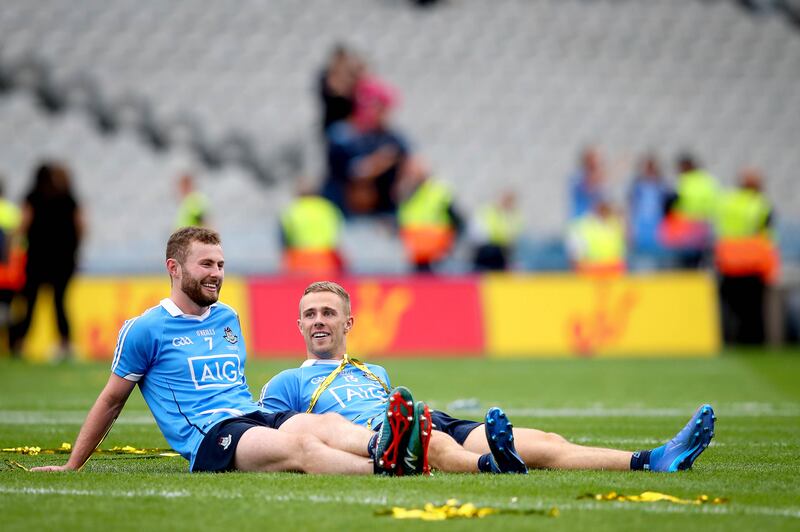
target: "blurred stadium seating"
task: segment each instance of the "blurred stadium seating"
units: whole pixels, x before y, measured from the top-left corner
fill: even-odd
[[[800,149],[800,33],[780,16],[752,16],[731,1],[557,0],[453,0],[422,11],[400,0],[214,1],[100,0],[4,0],[0,15],[0,61],[15,77],[0,98],[1,174],[5,174],[10,197],[22,195],[34,164],[43,156],[56,156],[71,165],[91,223],[82,267],[89,272],[135,272],[156,270],[175,210],[174,177],[185,168],[202,166],[195,153],[182,147],[156,152],[131,128],[104,137],[83,104],[56,115],[44,114],[33,94],[30,77],[12,68],[34,58],[45,66],[50,84],[60,88],[89,78],[108,106],[124,107],[124,102],[147,101],[153,122],[164,126],[189,116],[212,145],[236,131],[247,138],[277,183],[267,184],[242,165],[199,170],[202,186],[214,198],[213,222],[223,232],[229,263],[237,272],[274,272],[278,264],[276,213],[290,198],[294,173],[320,174],[323,164],[317,138],[316,74],[333,42],[344,41],[361,50],[378,73],[401,88],[404,100],[397,120],[445,180],[457,185],[460,203],[469,210],[501,187],[518,189],[533,249],[550,249],[537,241],[562,231],[566,209],[566,179],[583,144],[596,141],[612,157],[615,188],[621,194],[632,159],[645,150],[656,150],[668,163],[679,149],[692,148],[722,181],[731,183],[738,168],[748,163],[762,167],[768,177],[768,191],[784,219],[800,220]],[[346,250],[357,272],[400,270],[400,246],[389,237],[370,247],[381,228],[351,226]],[[560,264],[557,251],[522,263],[533,268]]]

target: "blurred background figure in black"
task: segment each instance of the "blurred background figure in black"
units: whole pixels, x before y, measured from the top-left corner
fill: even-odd
[[[25,271],[25,283],[20,294],[26,304],[24,316],[11,326],[10,337],[11,348],[16,357],[21,355],[24,339],[30,326],[40,287],[48,284],[52,289],[60,343],[56,358],[63,359],[71,357],[70,328],[65,305],[65,296],[68,285],[76,269],[78,250],[84,231],[84,223],[81,210],[72,190],[70,173],[67,168],[59,163],[45,162],[36,170],[32,187],[25,197],[22,208],[22,219],[19,232],[27,238],[27,261]]]
[[[328,62],[321,72],[319,79],[319,93],[322,106],[322,113],[321,128],[324,137],[329,126],[338,121],[348,119],[354,111],[355,88],[359,78],[363,72],[365,65],[357,54],[342,44],[336,44],[330,54]]]

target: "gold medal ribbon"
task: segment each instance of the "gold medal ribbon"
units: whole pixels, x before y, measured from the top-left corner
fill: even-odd
[[[319,385],[315,390],[312,395],[310,403],[305,413],[311,413],[317,401],[322,394],[343,370],[349,363],[363,372],[367,377],[379,383],[388,395],[391,391],[386,384],[381,379],[368,369],[366,365],[360,361],[345,354],[339,364]]]

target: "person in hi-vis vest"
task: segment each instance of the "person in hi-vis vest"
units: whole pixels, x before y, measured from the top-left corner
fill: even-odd
[[[0,177],[0,355],[9,351],[8,330],[10,323],[10,316],[11,303],[15,294],[24,285],[25,251],[18,232],[22,216],[20,208],[13,202],[5,197],[4,182]]]
[[[779,253],[773,237],[773,207],[763,193],[763,177],[757,169],[747,168],[740,173],[738,186],[724,193],[719,201],[715,223],[716,241],[714,249],[715,265],[718,273],[724,337],[727,342],[734,343],[756,344],[764,342],[764,297],[766,286],[777,282],[779,273]]]
[[[399,202],[397,217],[400,235],[409,261],[416,272],[432,272],[434,265],[447,257],[464,226],[463,218],[455,208],[453,196],[448,186],[432,176],[425,162],[420,157],[411,157],[404,163],[400,181],[396,189]]]
[[[298,195],[282,213],[280,219],[280,232],[283,249],[282,267],[284,272],[294,274],[323,275],[340,274],[344,269],[344,263],[339,252],[340,239],[344,222],[342,213],[334,203],[316,193],[312,188],[305,184],[299,184]]]
[[[517,205],[515,192],[506,189],[494,202],[487,204],[480,208],[470,223],[468,231],[469,238],[473,244],[473,267],[475,271],[500,271],[508,269],[515,245],[522,231],[522,217]]]
[[[596,202],[592,211],[574,220],[569,226],[567,238],[567,249],[574,268],[578,273],[601,274],[618,274],[626,271],[626,237],[624,220],[616,212],[609,198],[603,197]]]
[[[659,229],[660,243],[675,253],[678,267],[690,269],[701,267],[707,262],[713,240],[711,231],[716,215],[717,202],[719,195],[719,186],[715,177],[703,169],[693,155],[687,153],[678,156],[677,165],[679,174],[675,194],[667,202],[665,216]]]
[[[176,228],[198,226],[209,226],[209,203],[208,199],[201,191],[197,190],[193,176],[187,172],[180,176],[178,183],[179,207],[176,217],[175,224]]]

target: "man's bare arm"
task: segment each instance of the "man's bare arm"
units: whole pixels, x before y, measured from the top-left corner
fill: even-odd
[[[110,429],[113,423],[121,411],[134,387],[135,383],[112,374],[87,416],[82,426],[70,456],[66,464],[59,466],[47,466],[31,468],[31,471],[64,471],[79,470],[88,460]]]

